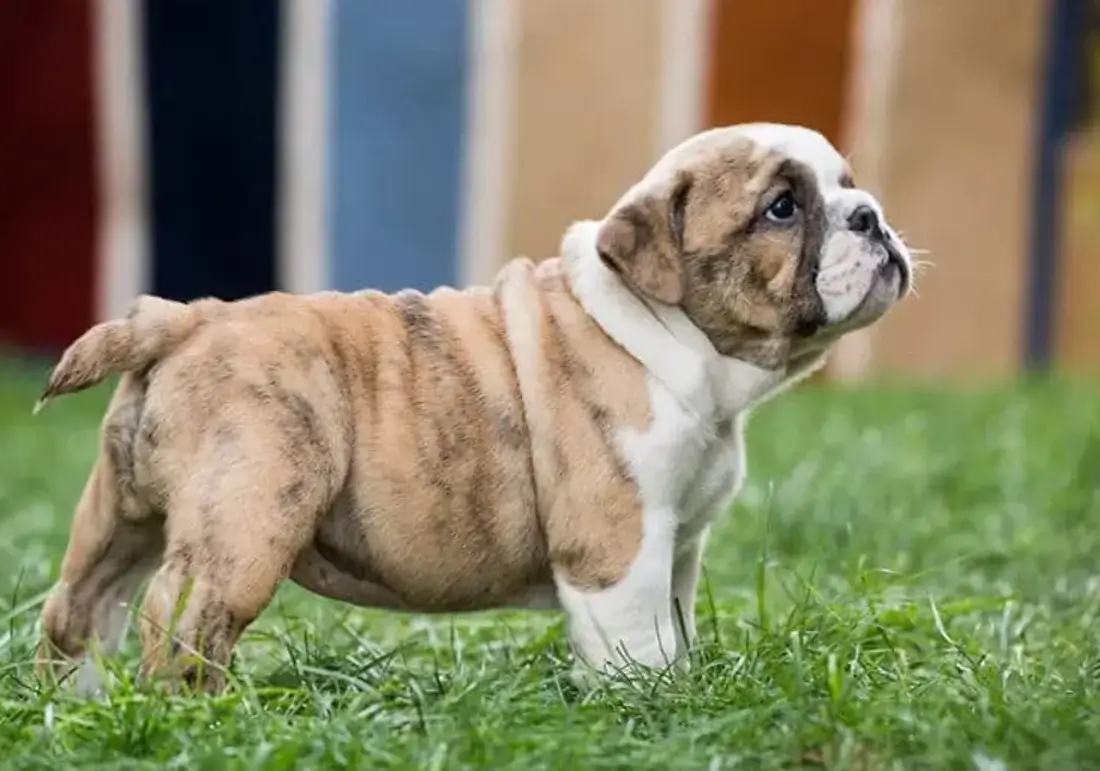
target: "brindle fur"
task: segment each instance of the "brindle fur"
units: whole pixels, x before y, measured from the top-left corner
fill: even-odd
[[[205,663],[184,665],[185,675],[217,690],[236,639],[288,577],[318,594],[360,604],[429,612],[479,610],[519,602],[558,567],[580,586],[604,586],[625,570],[641,536],[635,485],[613,450],[612,428],[647,425],[648,416],[642,368],[599,331],[579,307],[552,261],[526,270],[526,282],[503,282],[491,290],[339,294],[298,297],[277,293],[233,303],[178,305],[148,337],[177,337],[176,324],[188,324],[191,335],[143,371],[125,373],[103,422],[101,450],[76,516],[59,583],[45,607],[43,659],[80,658],[90,640],[110,638],[120,604],[153,572],[141,613],[147,672],[192,657]],[[513,363],[499,305],[505,293],[530,294],[529,312],[539,325],[545,369],[521,384]],[[132,335],[113,332],[70,349],[47,393],[68,391],[78,372],[97,372],[86,357],[106,362],[118,354],[96,346],[128,346]],[[546,413],[549,430],[532,434],[527,409]],[[156,299],[142,298],[132,319]]]

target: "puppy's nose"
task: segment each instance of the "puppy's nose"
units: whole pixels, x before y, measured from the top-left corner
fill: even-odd
[[[861,204],[848,216],[848,226],[851,231],[873,237],[880,237],[882,233],[878,216],[874,209],[865,204]]]

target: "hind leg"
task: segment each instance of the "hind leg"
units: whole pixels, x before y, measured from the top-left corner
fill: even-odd
[[[86,690],[98,686],[98,672],[85,654],[90,644],[109,654],[115,651],[126,626],[129,604],[140,585],[158,563],[163,548],[162,521],[135,491],[134,462],[135,445],[144,399],[144,387],[138,378],[130,374],[123,376],[105,416],[101,429],[100,449],[76,510],[60,576],[42,612],[43,639],[39,649],[39,671],[57,677],[84,659],[83,674],[78,683]]]
[[[57,678],[65,676],[83,660],[78,688],[83,691],[95,690],[98,685],[98,672],[93,661],[85,656],[90,645],[107,655],[116,651],[127,624],[129,605],[141,584],[159,562],[163,545],[161,522],[151,515],[141,519],[127,519],[122,516],[112,461],[100,455],[77,508],[59,580],[46,601],[42,614],[43,639],[39,647],[38,664],[40,673]]]
[[[165,559],[150,583],[141,611],[144,675],[187,684],[202,691],[217,692],[224,688],[232,651],[244,630],[264,611],[299,555],[311,541],[318,514],[323,503],[323,491],[304,481],[291,482],[273,495],[268,484],[249,486],[247,477],[237,477],[237,493],[191,501],[172,509]]]

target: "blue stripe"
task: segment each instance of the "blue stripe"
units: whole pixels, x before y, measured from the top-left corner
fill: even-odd
[[[407,287],[424,289],[457,282],[459,206],[465,124],[467,56],[467,0],[400,2],[392,0],[334,0],[332,76],[329,153],[330,279],[333,288],[345,291],[368,287],[391,291]]]

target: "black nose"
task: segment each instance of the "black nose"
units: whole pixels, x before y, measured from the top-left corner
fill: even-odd
[[[879,219],[877,213],[869,206],[864,204],[859,206],[849,215],[848,222],[848,226],[851,231],[867,235],[873,237],[881,236],[881,229]]]

